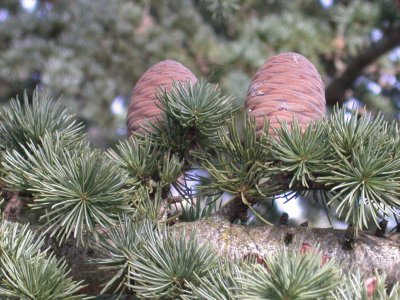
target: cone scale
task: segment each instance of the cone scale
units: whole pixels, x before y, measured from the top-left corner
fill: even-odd
[[[153,121],[160,117],[163,111],[158,107],[159,101],[157,98],[157,94],[160,89],[168,92],[171,90],[173,82],[189,82],[193,84],[197,82],[197,79],[191,71],[181,64],[172,60],[164,60],[154,65],[150,68],[140,77],[133,90],[128,109],[127,119],[128,135],[130,135],[141,130],[142,126],[146,124],[146,120]]]
[[[275,129],[279,128],[282,122],[287,122],[289,125],[295,118],[304,130],[309,123],[325,116],[325,95],[324,86],[320,75],[314,65],[302,55],[295,53],[282,53],[274,56],[265,62],[255,75],[252,80],[248,91],[245,105],[249,115],[256,120],[258,132],[262,130],[264,123],[264,118],[267,118],[269,122],[269,133],[274,137],[276,137]]]

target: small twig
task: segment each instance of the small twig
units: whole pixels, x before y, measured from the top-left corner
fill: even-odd
[[[6,220],[11,220],[16,221],[14,220],[19,220],[20,215],[24,202],[20,199],[19,194],[18,192],[12,192],[10,198],[6,203],[5,208],[3,214]]]
[[[266,224],[271,225],[273,225],[269,222],[258,213],[247,200],[244,196],[243,192],[242,191],[241,196],[242,201],[253,213],[253,214],[263,222]]]

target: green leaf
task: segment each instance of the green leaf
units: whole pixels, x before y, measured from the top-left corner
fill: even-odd
[[[384,145],[387,141],[387,122],[384,121],[382,114],[374,117],[370,114],[364,114],[359,116],[357,111],[345,112],[344,108],[340,109],[336,106],[333,113],[329,119],[327,126],[328,130],[329,139],[333,147],[343,155],[347,157],[351,155],[353,150],[356,150],[362,146],[371,143]]]
[[[119,213],[133,211],[128,202],[129,195],[125,188],[127,180],[127,175],[121,173],[119,168],[99,150],[91,149],[87,144],[77,148],[78,151],[61,148],[59,144],[55,143],[50,135],[46,135],[40,141],[43,148],[31,142],[27,148],[23,148],[25,152],[25,157],[15,151],[5,156],[11,169],[12,165],[28,182],[28,191],[34,193],[34,202],[31,208],[43,211],[40,218],[46,227],[46,232],[51,232],[51,236],[56,236],[60,243],[72,235],[77,239],[77,243],[84,244],[85,234],[90,234],[97,238],[96,225],[113,226],[118,218]],[[11,177],[5,181],[12,184],[19,179]]]
[[[368,222],[370,218],[378,225],[379,218],[391,213],[397,214],[395,208],[400,208],[400,158],[392,158],[390,149],[383,146],[372,142],[354,149],[350,156],[346,157],[335,147],[336,153],[340,159],[335,165],[330,165],[331,172],[331,176],[322,176],[317,180],[330,187],[334,197],[330,200],[329,204],[338,203],[337,211],[340,217],[345,214],[345,221],[354,224],[356,229],[360,229],[368,227]]]
[[[204,158],[198,155],[202,160],[201,166],[210,173],[211,179],[198,187],[204,190],[209,190],[213,192],[227,192],[241,198],[243,194],[253,205],[257,201],[264,200],[278,192],[280,187],[276,181],[271,180],[272,175],[274,174],[269,166],[272,162],[271,156],[266,145],[269,141],[266,131],[257,136],[254,121],[246,117],[241,135],[236,125],[236,121],[233,116],[228,125],[228,131],[221,127],[218,132],[219,138],[219,142],[215,147],[215,153],[210,154]]]
[[[93,299],[93,297],[88,297],[82,294],[78,295],[79,290],[83,288],[82,281],[77,282],[68,276],[67,264],[58,260],[52,255],[46,256],[38,255],[34,257],[23,256],[16,260],[11,259],[7,254],[3,254],[0,259],[2,265],[1,270],[4,276],[0,283],[0,296],[15,298],[26,300],[41,299],[45,300],[58,299],[74,300],[83,299]]]
[[[234,12],[239,10],[240,6],[237,0],[202,0],[202,2],[206,5],[207,9],[211,12],[213,19],[217,20],[221,19],[225,19],[232,16]]]
[[[148,122],[147,129],[148,133],[152,134],[154,140],[160,145],[183,157],[187,155],[189,150],[198,146],[207,146],[215,140],[217,131],[222,125],[226,124],[229,118],[234,111],[232,108],[232,97],[221,96],[221,91],[217,86],[201,81],[193,85],[188,83],[174,82],[170,93],[160,88],[157,96],[160,102],[159,106],[165,113],[162,120],[158,120],[152,123]]]
[[[288,299],[292,300],[319,299],[325,299],[330,293],[341,281],[341,270],[332,260],[324,263],[322,263],[323,254],[317,248],[309,252],[303,253],[299,251],[289,251],[285,248],[272,257],[266,257],[263,264],[257,264],[249,268],[242,271],[243,277],[239,280],[242,285],[242,292],[239,299],[260,299],[283,300]]]
[[[292,189],[294,185],[299,182],[303,188],[310,188],[309,183],[315,181],[317,175],[323,173],[327,163],[332,162],[328,147],[329,146],[324,122],[320,122],[309,125],[303,132],[297,120],[293,120],[291,127],[286,123],[282,123],[280,128],[277,130],[278,138],[273,140],[271,150],[272,155],[279,163],[276,170],[290,175],[292,178],[288,187]]]
[[[187,238],[185,232],[179,233],[170,231],[165,227],[155,226],[148,222],[143,233],[136,232],[136,235],[140,237],[140,246],[137,250],[133,259],[130,260],[129,273],[128,277],[130,282],[126,285],[142,299],[155,299],[159,298],[168,299],[176,299],[189,289],[187,282],[197,282],[199,277],[206,275],[206,273],[216,267],[218,257],[210,247],[206,245],[199,245],[197,239],[192,232]]]
[[[149,137],[145,136],[143,140],[137,139],[131,136],[129,140],[122,141],[116,146],[116,150],[109,150],[107,154],[129,178],[127,182],[129,187],[138,187],[139,185],[143,185],[152,188],[151,184],[156,178],[162,155],[162,148],[152,145]]]
[[[124,214],[119,220],[118,225],[108,228],[104,228],[104,234],[100,237],[99,242],[94,245],[95,248],[103,258],[98,258],[91,260],[91,263],[98,265],[100,269],[107,270],[115,274],[105,284],[100,294],[104,293],[111,290],[115,294],[121,295],[126,291],[126,287],[129,263],[129,260],[133,258],[141,240],[140,237],[144,232],[145,222],[134,222],[130,216]]]
[[[220,300],[237,299],[239,293],[242,285],[239,282],[242,276],[241,271],[243,263],[236,261],[233,262],[227,259],[222,258],[219,262],[218,267],[215,269],[210,271],[205,275],[198,277],[198,284],[194,284],[191,282],[186,282],[192,291],[186,295],[182,295],[181,297],[186,300],[192,299],[211,300]]]
[[[47,95],[36,88],[30,101],[26,93],[24,95],[22,104],[18,98],[10,100],[10,108],[4,107],[0,112],[2,120],[0,124],[0,138],[2,142],[0,145],[0,149],[5,150],[18,150],[22,155],[24,147],[31,142],[40,144],[40,140],[46,133],[52,135],[58,134],[63,137],[64,146],[74,147],[75,144],[83,140],[85,136],[83,132],[83,125],[77,122],[75,116],[68,112],[68,110],[62,108],[60,100],[55,102]]]
[[[356,272],[351,272],[332,293],[333,298],[336,300],[366,300],[370,299],[383,300],[394,300],[399,299],[400,295],[400,286],[398,282],[394,284],[390,291],[387,290],[387,286],[385,285],[386,275],[375,272],[374,276],[371,276],[370,279],[374,281],[375,288],[372,292],[371,296],[368,296],[366,285],[366,279],[364,275],[363,277],[361,273],[358,269]]]
[[[0,225],[0,297],[31,300],[36,299],[92,299],[83,295],[78,295],[77,292],[85,286],[81,282],[77,282],[67,275],[71,272],[67,269],[67,264],[57,259],[44,248],[44,235],[36,233],[29,229],[27,225],[22,226],[21,224],[3,221]]]
[[[38,255],[43,247],[44,243],[44,239],[43,235],[39,236],[29,229],[27,224],[22,226],[22,224],[4,221],[0,223],[0,258],[3,254],[7,254],[10,259],[17,260],[23,255],[28,256],[33,256]]]

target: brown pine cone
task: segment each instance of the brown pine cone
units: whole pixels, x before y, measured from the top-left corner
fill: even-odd
[[[322,118],[325,114],[325,95],[324,86],[320,75],[314,65],[302,55],[295,53],[281,53],[267,60],[257,72],[251,82],[246,99],[246,108],[250,116],[256,119],[257,127],[257,131],[261,131],[264,123],[264,117],[269,118],[269,132],[273,137],[277,137],[274,129],[280,127],[280,122],[287,121],[289,125],[293,119],[297,120],[304,131],[309,122]]]
[[[173,82],[189,82],[193,84],[197,82],[197,79],[191,71],[181,64],[172,60],[164,60],[154,65],[150,68],[140,77],[133,90],[128,109],[127,119],[128,133],[129,137],[133,133],[139,130],[146,124],[146,120],[153,120],[161,115],[162,111],[155,103],[160,103],[156,96],[159,88],[170,92]]]

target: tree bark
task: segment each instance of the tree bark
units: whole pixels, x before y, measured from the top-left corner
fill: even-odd
[[[355,80],[360,76],[363,69],[369,65],[381,56],[391,50],[400,45],[400,25],[395,27],[380,40],[372,44],[361,52],[360,51],[359,55],[349,60],[350,62],[342,74],[332,80],[332,81],[327,87],[325,91],[326,97],[326,104],[333,105],[338,102],[342,103],[345,99],[345,92],[352,87]]]
[[[304,242],[313,247],[319,246],[323,254],[341,264],[345,272],[358,269],[367,276],[372,277],[375,270],[382,271],[387,274],[387,284],[391,285],[400,280],[400,233],[388,234],[382,238],[378,237],[366,232],[361,232],[356,241],[354,248],[346,251],[343,246],[345,238],[345,230],[339,230],[327,228],[295,227],[280,225],[247,226],[233,224],[221,216],[217,215],[206,219],[193,222],[183,222],[175,224],[172,229],[189,236],[194,230],[200,244],[209,244],[219,255],[231,258],[243,258],[250,255],[258,255],[258,257],[265,257],[275,255],[285,244],[288,235],[292,235],[292,241],[286,246],[291,250],[298,250]],[[113,275],[110,271],[99,269],[97,265],[88,262],[92,259],[99,258],[100,254],[95,250],[87,247],[77,246],[75,240],[71,238],[60,246],[51,238],[46,238],[45,246],[50,248],[57,256],[66,260],[71,270],[70,274],[76,280],[84,280],[88,286],[81,291],[90,295],[99,295],[103,284],[110,279]]]
[[[380,238],[366,232],[361,232],[355,243],[355,248],[346,251],[343,246],[345,238],[345,230],[339,230],[326,228],[295,227],[276,225],[250,226],[235,225],[217,216],[211,218],[190,223],[182,223],[175,225],[176,230],[185,228],[185,234],[189,235],[195,229],[200,243],[209,244],[221,255],[231,258],[238,257],[240,258],[250,254],[257,254],[264,257],[274,255],[281,249],[288,234],[293,234],[292,242],[288,245],[288,249],[299,249],[303,242],[313,246],[320,245],[320,250],[329,257],[342,264],[344,271],[359,268],[364,274],[372,275],[375,270],[384,271],[387,275],[387,282],[392,283],[400,280],[400,234],[396,233]]]

